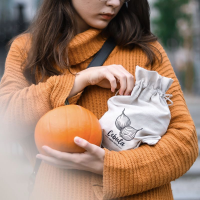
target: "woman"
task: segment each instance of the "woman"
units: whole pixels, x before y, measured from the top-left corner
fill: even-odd
[[[157,38],[150,32],[149,7],[147,0],[136,1],[116,0],[44,0],[38,15],[28,32],[16,38],[12,44],[6,60],[5,72],[0,85],[0,95],[1,115],[0,126],[7,135],[20,141],[30,161],[34,165],[37,152],[34,141],[34,128],[40,117],[50,110],[63,105],[67,97],[70,104],[78,104],[92,111],[99,119],[107,110],[107,100],[113,95],[117,87],[120,95],[129,95],[134,86],[134,77],[136,64],[148,70],[157,71],[160,75],[172,78],[174,82],[168,92],[173,95],[172,101],[175,103],[170,108],[172,118],[167,132],[155,146],[142,145],[138,148],[119,152],[110,151],[106,149],[95,146],[80,138],[76,137],[75,142],[87,151],[82,154],[70,154],[54,150],[48,147],[43,147],[49,156],[38,154],[36,157],[43,160],[37,175],[34,189],[31,195],[31,199],[43,200],[68,199],[92,200],[99,199],[138,199],[169,200],[173,199],[170,182],[182,176],[193,164],[198,154],[197,138],[194,123],[189,113],[178,81],[168,58],[162,46],[157,42]],[[106,61],[103,66],[85,69],[110,35],[114,38],[117,45]]]

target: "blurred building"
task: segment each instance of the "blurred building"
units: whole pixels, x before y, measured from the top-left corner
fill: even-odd
[[[28,26],[28,25],[34,16],[38,7],[40,0],[1,0],[0,3],[0,43],[5,43],[11,39],[14,36],[24,31]]]
[[[30,22],[33,18],[35,15],[37,9],[41,0],[0,0],[0,81],[4,72],[4,68],[5,60],[7,54],[8,48],[6,48],[6,43],[7,45],[10,40],[10,39],[19,34],[27,29]]]
[[[17,6],[18,4],[22,4],[25,8],[25,15],[26,21],[30,21],[34,16],[39,5],[41,1],[42,0],[1,0],[0,3],[0,21],[5,20],[14,20],[16,18],[17,12]]]

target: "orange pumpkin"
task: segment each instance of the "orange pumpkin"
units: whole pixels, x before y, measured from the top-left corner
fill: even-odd
[[[43,116],[41,118],[38,122],[35,128],[35,142],[39,152],[44,154],[46,153],[42,150],[42,146],[45,145],[62,152],[77,153],[81,153],[85,151],[85,150],[74,143],[74,136],[78,136],[86,140],[95,145],[100,146],[102,141],[102,133],[100,124],[96,116],[90,111],[80,106],[76,105],[68,105],[66,106],[62,106],[54,109],[48,112]]]

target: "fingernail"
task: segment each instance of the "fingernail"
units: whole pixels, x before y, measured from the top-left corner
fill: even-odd
[[[81,142],[81,138],[77,137],[75,137],[74,140],[75,143],[79,144]]]
[[[41,159],[40,155],[38,154],[37,153],[36,158]]]

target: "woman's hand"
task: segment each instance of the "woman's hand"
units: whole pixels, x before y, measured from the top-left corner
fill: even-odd
[[[81,138],[75,136],[74,141],[75,143],[86,150],[86,152],[82,153],[67,153],[58,151],[46,146],[42,146],[45,151],[49,156],[46,156],[41,154],[37,154],[36,158],[41,159],[47,163],[51,165],[53,165],[59,168],[66,169],[74,169],[87,171],[102,175],[103,175],[103,168],[105,152],[104,149],[101,148],[93,144],[92,144],[85,140]]]
[[[133,89],[134,85],[134,79],[133,75],[126,70],[122,65],[107,65],[109,66],[92,67],[84,70],[78,73],[80,75],[85,77],[83,78],[87,81],[87,85],[97,85],[104,88],[111,88],[111,92],[115,92],[115,89],[120,88],[119,93],[121,95],[130,95]],[[119,81],[120,85],[116,85]]]

